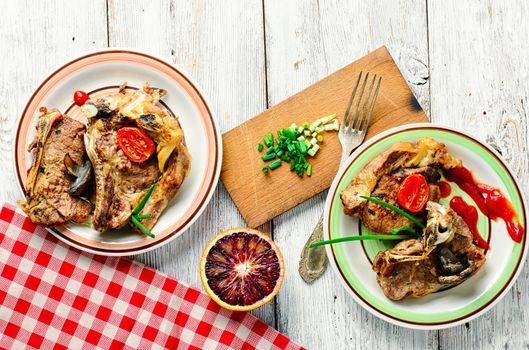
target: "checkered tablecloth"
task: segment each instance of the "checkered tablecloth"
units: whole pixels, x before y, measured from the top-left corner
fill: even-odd
[[[62,243],[44,229],[36,226],[13,206],[4,204],[0,213],[0,348],[11,349],[136,349],[168,348],[175,349],[302,349],[289,339],[249,314],[229,311],[221,308],[204,293],[186,285],[169,276],[124,258],[105,257],[83,253]]]

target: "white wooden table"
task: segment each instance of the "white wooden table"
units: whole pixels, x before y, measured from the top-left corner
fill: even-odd
[[[496,146],[520,178],[525,191],[529,190],[528,94],[529,90],[529,1],[402,0],[398,1],[279,0],[201,1],[114,0],[14,1],[3,0],[1,4],[0,37],[0,202],[15,202],[19,197],[12,165],[12,131],[30,94],[51,71],[67,59],[93,49],[105,47],[129,47],[154,53],[184,68],[198,81],[216,112],[222,131],[226,131],[379,46],[387,46],[420,102],[432,120],[468,130]],[[325,193],[278,217],[261,228],[273,235],[285,255],[286,275],[282,290],[273,302],[254,313],[262,319],[309,349],[438,349],[529,348],[529,271],[526,267],[511,292],[491,311],[477,320],[449,330],[425,332],[408,330],[391,325],[372,316],[351,299],[330,270],[313,285],[306,285],[297,274],[298,254],[323,209]],[[211,203],[202,216],[184,236],[159,249],[134,258],[192,285],[200,285],[198,266],[200,254],[207,241],[222,230],[245,224],[223,186],[219,184]]]

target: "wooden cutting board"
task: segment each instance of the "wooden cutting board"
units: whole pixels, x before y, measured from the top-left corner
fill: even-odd
[[[277,130],[290,126],[293,122],[299,125],[306,121],[310,123],[321,117],[335,113],[341,118],[353,87],[360,71],[374,73],[382,76],[382,83],[367,134],[366,139],[395,126],[428,120],[386,48],[382,47],[352,63],[222,135],[224,152],[221,179],[249,227],[256,227],[310,198],[329,187],[338,170],[341,157],[341,148],[337,132],[323,132],[324,141],[315,158],[307,158],[313,166],[312,176],[300,178],[294,172],[290,172],[288,164],[284,163],[277,169],[268,173],[263,173],[261,169],[265,165],[261,159],[264,152],[258,152],[257,147],[266,133],[273,132],[275,137]]]

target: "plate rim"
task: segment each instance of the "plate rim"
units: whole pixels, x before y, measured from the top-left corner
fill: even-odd
[[[425,128],[430,129],[441,129],[450,132],[455,132],[470,138],[484,147],[494,155],[506,169],[512,179],[517,191],[520,195],[527,226],[527,221],[529,210],[527,203],[526,197],[518,180],[513,174],[511,167],[505,162],[499,153],[480,138],[472,135],[466,131],[453,127],[438,123],[412,123],[395,127],[387,130],[379,134],[368,140],[355,150],[340,167],[332,183],[327,196],[324,209],[324,236],[327,240],[330,234],[329,230],[330,210],[331,204],[334,199],[333,195],[342,177],[356,157],[383,138],[387,136],[407,131],[411,129]],[[457,326],[474,319],[482,315],[494,307],[511,289],[523,269],[528,252],[529,246],[529,239],[526,237],[519,263],[511,278],[503,287],[503,288],[496,296],[480,309],[470,315],[466,315],[459,318],[441,323],[419,324],[390,317],[382,313],[356,295],[352,288],[345,279],[338,265],[331,246],[327,244],[326,249],[327,255],[335,273],[343,286],[356,302],[373,315],[387,322],[406,328],[422,330],[433,330],[444,329]],[[525,233],[527,236],[527,227],[525,227]]]
[[[179,229],[171,233],[164,239],[149,245],[122,250],[118,249],[112,250],[100,250],[87,246],[79,244],[75,241],[65,237],[53,227],[43,227],[49,232],[59,239],[60,241],[78,249],[93,254],[108,256],[126,256],[144,253],[160,247],[170,242],[179,237],[187,231],[204,212],[217,188],[222,166],[223,152],[222,135],[219,125],[217,115],[209,103],[209,99],[202,88],[200,84],[196,82],[195,78],[179,65],[175,63],[170,62],[157,54],[128,47],[107,47],[83,51],[82,54],[70,56],[56,65],[45,75],[36,88],[32,90],[30,96],[26,98],[22,112],[18,115],[15,126],[12,132],[13,151],[11,152],[13,172],[16,176],[16,182],[20,195],[25,199],[25,193],[23,185],[20,181],[17,169],[17,140],[20,128],[27,110],[32,101],[45,84],[56,74],[68,66],[76,62],[85,58],[107,53],[125,53],[143,56],[160,62],[176,70],[196,91],[201,98],[210,117],[215,137],[216,157],[215,171],[213,174],[210,188],[206,193],[201,204],[187,222]],[[188,95],[185,90],[184,93]]]

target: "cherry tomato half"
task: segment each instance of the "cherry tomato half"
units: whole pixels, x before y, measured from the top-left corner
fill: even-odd
[[[85,92],[80,90],[76,90],[74,94],[74,101],[78,106],[82,106],[89,98],[88,94]]]
[[[130,160],[134,162],[140,163],[145,161],[154,153],[155,145],[153,141],[140,129],[136,127],[123,127],[117,131],[117,141],[119,146]]]
[[[404,208],[409,211],[414,213],[419,212],[423,210],[429,198],[429,188],[428,184],[426,180],[423,175],[417,174],[410,175],[404,180],[399,189],[397,199],[399,204]]]

